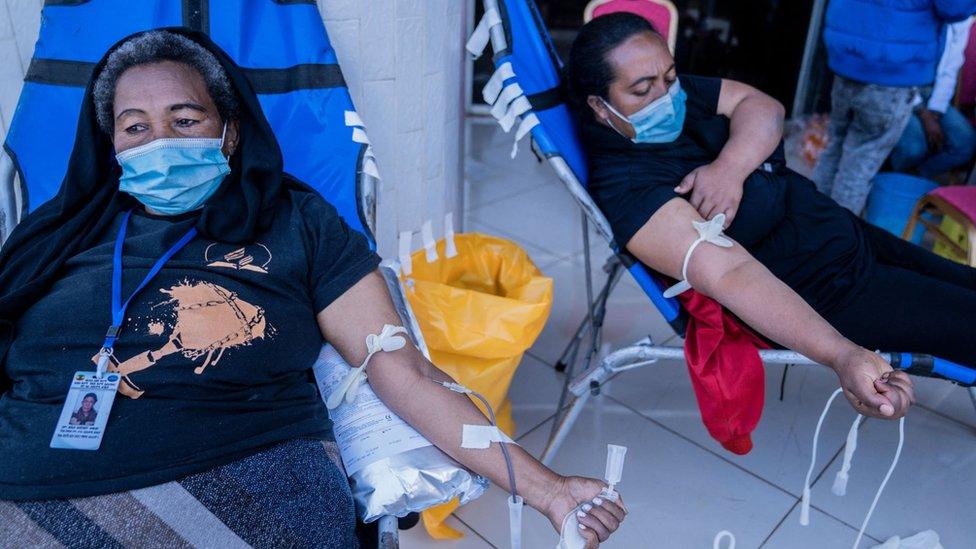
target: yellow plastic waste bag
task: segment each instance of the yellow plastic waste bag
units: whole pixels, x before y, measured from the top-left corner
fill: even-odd
[[[504,239],[476,233],[454,235],[457,256],[445,257],[445,240],[437,242],[437,260],[428,263],[423,249],[411,255],[412,273],[403,277],[407,297],[429,350],[432,362],[459,382],[484,396],[495,411],[498,426],[512,437],[515,428],[507,395],[510,383],[523,354],[534,342],[543,328],[550,312],[553,293],[553,279],[544,276],[517,244]],[[423,521],[428,533],[436,539],[455,539],[463,535],[442,522],[458,507],[456,501],[423,512]],[[472,399],[480,408],[482,403]]]

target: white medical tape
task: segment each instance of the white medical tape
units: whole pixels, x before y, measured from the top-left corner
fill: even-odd
[[[427,263],[435,262],[438,258],[436,247],[436,241],[434,240],[433,233],[432,223],[429,219],[423,222],[421,232],[422,241],[425,252]]]
[[[357,127],[353,127],[352,140],[357,143],[370,145],[370,141],[364,129]]]
[[[411,248],[412,240],[412,231],[402,231],[399,233],[398,252],[398,256],[402,273],[406,276],[409,276],[412,272]]]
[[[510,103],[504,115],[498,121],[501,127],[506,133],[510,131],[518,119],[518,117],[531,110],[531,105],[525,96],[520,96]]]
[[[453,212],[449,212],[445,214],[444,225],[445,251],[445,257],[449,259],[454,257],[458,254],[455,241],[454,222]]]
[[[476,58],[480,57],[487,45],[490,39],[490,28],[503,22],[502,21],[496,9],[490,9],[485,12],[466,44],[466,50]]]
[[[516,77],[514,71],[510,62],[505,62],[496,69],[482,90],[483,98],[487,104],[494,105],[503,87],[505,80]]]
[[[707,222],[692,222],[693,226],[700,235],[688,249],[685,255],[682,267],[682,280],[667,289],[662,295],[666,298],[672,298],[691,288],[688,278],[687,270],[692,254],[701,243],[707,242],[723,248],[733,247],[733,242],[723,235],[723,230],[726,218],[725,213],[720,213]]]
[[[495,119],[500,121],[505,114],[512,101],[518,97],[523,96],[524,92],[521,87],[516,81],[505,86],[492,107],[490,113]]]
[[[374,156],[370,155],[365,155],[363,162],[362,171],[368,175],[378,180],[381,179],[376,162]]]
[[[353,368],[327,398],[326,402],[327,408],[331,410],[337,408],[344,399],[347,403],[351,403],[355,400],[359,388],[366,380],[366,368],[373,356],[379,352],[392,352],[403,348],[406,344],[406,338],[397,334],[407,334],[405,327],[386,324],[379,334],[369,334],[366,339],[367,355],[359,368]]]
[[[489,448],[492,442],[501,443],[514,443],[514,441],[501,431],[497,426],[485,425],[476,425],[464,424],[463,426],[461,447],[467,449],[485,449]]]
[[[345,125],[351,127],[365,127],[362,120],[356,111],[345,111],[344,114]]]
[[[518,151],[518,145],[521,139],[525,137],[532,129],[541,123],[535,113],[530,113],[529,115],[523,118],[516,133],[514,144],[510,156],[512,159],[516,158]]]
[[[852,460],[857,446],[858,432],[858,427],[865,416],[858,414],[853,423],[848,433],[843,456],[842,466],[835,476],[834,482],[832,488],[832,493],[838,496],[844,496],[846,492]]]

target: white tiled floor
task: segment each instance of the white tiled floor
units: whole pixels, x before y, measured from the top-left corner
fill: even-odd
[[[590,401],[554,462],[556,471],[601,477],[607,442],[629,446],[622,490],[632,514],[605,548],[709,548],[716,533],[726,528],[736,534],[739,548],[802,548],[849,547],[893,454],[897,439],[897,424],[873,421],[864,424],[847,496],[838,498],[829,491],[853,412],[840,402],[824,423],[809,527],[798,525],[799,501],[814,428],[823,403],[836,386],[833,374],[823,368],[793,367],[787,374],[784,401],[778,400],[782,366],[767,367],[765,416],[754,434],[755,450],[742,458],[723,451],[702,426],[684,363],[663,361],[655,366],[623,374],[606,385],[602,395]],[[586,311],[580,214],[547,165],[538,163],[524,143],[516,160],[510,160],[511,138],[490,125],[472,124],[467,171],[466,229],[512,238],[526,248],[541,270],[555,279],[555,301],[549,323],[518,369],[511,391],[518,442],[535,455],[541,452],[549,433],[563,377],[551,368]],[[919,406],[906,421],[906,442],[901,459],[860,547],[870,547],[893,535],[906,536],[930,528],[939,532],[947,549],[976,547],[976,415],[965,391],[943,382],[918,379]],[[508,548],[507,509],[502,491],[494,487],[486,496],[458,510],[449,523],[467,534],[463,540],[451,542],[432,541],[420,526],[402,534],[402,547]],[[681,343],[633,282],[625,276],[611,298],[605,332],[606,349],[615,349],[649,335],[657,342]],[[558,538],[542,515],[529,510],[524,521],[524,546],[528,549],[553,547]],[[591,243],[597,285],[606,278],[599,269],[607,254],[596,236]]]

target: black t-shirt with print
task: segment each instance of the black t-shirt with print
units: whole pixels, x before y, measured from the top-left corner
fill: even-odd
[[[124,375],[99,451],[51,449],[49,445],[74,371],[95,369],[93,359],[110,323],[112,255],[122,215],[95,246],[69,260],[58,283],[20,318],[5,364],[14,387],[0,401],[0,499],[42,499],[86,496],[137,488],[166,482],[234,460],[275,442],[301,437],[332,439],[331,424],[309,373],[323,340],[315,315],[379,265],[363,236],[349,228],[331,205],[312,193],[288,193],[281,199],[271,228],[248,245],[225,244],[197,237],[175,255],[131,303],[115,350],[116,369]],[[131,216],[124,247],[123,300],[137,287],[155,261],[195,224],[196,214],[162,218],[137,211]]]
[[[858,219],[828,197],[818,192],[812,182],[786,167],[782,143],[763,165],[748,176],[743,184],[743,195],[735,218],[726,233],[746,248],[753,256],[822,314],[847,302],[863,287],[873,262],[873,255]],[[674,142],[658,144],[636,144],[589,118],[582,123],[581,132],[590,164],[589,191],[611,224],[617,240],[622,246],[667,202],[679,196],[674,189],[690,172],[715,160],[730,137],[730,119],[717,113],[722,79],[682,75],[679,81],[687,94],[687,114],[681,135]]]

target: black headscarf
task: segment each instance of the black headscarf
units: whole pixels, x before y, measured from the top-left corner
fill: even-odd
[[[74,146],[59,192],[49,201],[41,205],[17,226],[0,252],[0,367],[4,364],[6,352],[14,335],[13,327],[24,311],[48,291],[68,259],[97,244],[96,240],[109,228],[119,212],[137,205],[134,199],[118,190],[120,171],[110,137],[99,128],[92,93],[95,80],[105,65],[110,54],[123,43],[142,33],[135,33],[113,45],[94,69],[82,102]],[[271,225],[277,201],[286,188],[315,192],[285,173],[280,148],[255,94],[242,69],[221,49],[202,33],[183,28],[160,29],[185,36],[213,53],[226,72],[240,103],[238,145],[230,160],[231,170],[217,191],[203,208],[197,226],[200,236],[221,242],[246,243]],[[6,389],[4,367],[0,371],[0,395]]]

